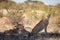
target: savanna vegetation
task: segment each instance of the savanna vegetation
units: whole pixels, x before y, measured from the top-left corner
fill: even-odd
[[[16,27],[15,27],[16,25],[18,26],[17,23],[22,24],[23,25],[25,30],[27,30],[27,31],[31,32],[31,31],[37,23],[39,23],[39,22],[41,19],[44,19],[47,16],[47,14],[51,14],[51,17],[49,22],[49,24],[47,29],[48,32],[47,36],[43,33],[39,35],[38,33],[38,36],[36,37],[35,38],[38,38],[36,40],[40,40],[41,39],[41,40],[48,40],[49,39],[49,40],[60,40],[60,34],[58,34],[58,33],[60,33],[60,4],[56,4],[56,5],[46,5],[42,2],[37,0],[27,0],[22,3],[17,3],[12,0],[0,0],[0,32],[5,32],[6,30],[10,30],[10,33],[12,31],[12,33],[15,33],[13,32],[15,30],[16,31],[17,30],[18,31],[19,30],[19,28],[18,29],[15,29]],[[14,36],[12,35],[12,36],[10,35],[10,36],[6,36],[6,39],[8,40],[8,39],[11,40],[12,39],[13,40],[13,38],[16,40],[17,40],[18,37],[18,40],[21,39],[19,38],[20,37],[20,35],[19,36]],[[3,36],[0,35],[1,37],[0,37],[0,40],[3,40],[3,37],[5,37],[5,35]],[[24,33],[22,33],[24,37],[29,34]],[[30,40],[34,40],[34,36],[31,36],[31,39]],[[14,29],[13,31],[9,29]],[[57,34],[53,34],[53,33],[57,33]],[[8,34],[9,31],[7,33]],[[22,28],[23,29],[22,27],[20,29]],[[18,33],[20,33],[18,32]],[[50,33],[52,33],[50,34]],[[1,38],[2,37],[2,39]],[[28,39],[26,38],[28,40]],[[4,40],[6,40],[4,39]],[[18,1],[18,0],[17,0]],[[26,35],[25,35],[26,34]],[[22,38],[23,39],[23,38]],[[25,40],[25,39],[24,40]]]

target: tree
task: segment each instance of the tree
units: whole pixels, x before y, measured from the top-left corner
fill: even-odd
[[[27,0],[29,2],[32,0]]]
[[[0,2],[4,2],[3,1],[5,2],[12,1],[10,0],[0,0]]]
[[[40,1],[36,0],[27,0],[27,2],[31,2],[36,3]]]

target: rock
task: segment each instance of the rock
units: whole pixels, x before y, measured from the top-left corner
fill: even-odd
[[[6,30],[13,29],[14,27],[14,25],[12,25],[7,17],[2,17],[4,18],[0,18],[0,32],[2,32]]]

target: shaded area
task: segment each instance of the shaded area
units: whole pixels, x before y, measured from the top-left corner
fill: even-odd
[[[29,34],[19,35],[5,35],[5,34],[0,32],[0,40],[38,40],[38,39],[41,40],[39,39],[43,40],[44,37],[44,40],[46,40],[46,38],[50,39],[49,38],[55,39],[54,38],[60,38],[60,33],[46,33],[48,34],[43,33],[39,33],[36,35],[32,36],[28,39],[28,37],[23,35],[27,35]],[[57,40],[58,40],[59,39],[57,39]]]
[[[38,36],[47,38],[54,37],[52,38],[56,37],[60,37],[60,33],[46,33],[48,34],[43,33],[40,33],[36,35]]]

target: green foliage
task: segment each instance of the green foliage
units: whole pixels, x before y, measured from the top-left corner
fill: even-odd
[[[3,17],[3,13],[0,12],[0,18],[2,18]]]
[[[0,2],[0,8],[7,8],[8,9],[10,8],[10,9],[20,9],[20,10],[22,9],[23,11],[24,9],[28,9],[29,11],[26,11],[27,18],[28,17],[35,22],[37,20],[40,18],[40,16],[37,16],[36,12],[32,12],[31,10],[42,10],[42,11],[46,11],[47,13],[50,13],[52,16],[58,16],[58,14],[55,13],[56,10],[58,10],[60,8],[60,6],[49,6],[49,7],[47,5],[44,5],[44,4],[40,3],[37,2],[37,3],[33,3],[33,4],[20,3],[18,4],[10,0],[8,2]],[[16,12],[16,13],[11,13],[11,14],[8,14],[8,16],[10,19],[13,20],[13,23],[15,23],[16,21],[19,21],[19,18],[21,17],[21,13]],[[28,1],[31,1],[31,0],[28,0]],[[32,9],[30,10],[30,9]],[[48,10],[48,9],[50,9]]]
[[[35,3],[37,4],[32,4],[31,7],[32,9],[41,10],[45,11],[49,8],[45,5],[43,4],[41,4]]]
[[[58,21],[57,24],[60,24],[60,17],[58,17]]]
[[[14,2],[10,0],[9,1],[5,0],[4,1],[2,0],[2,2],[0,2],[0,8],[9,8],[15,5],[15,2]],[[8,2],[5,2],[6,1]]]

